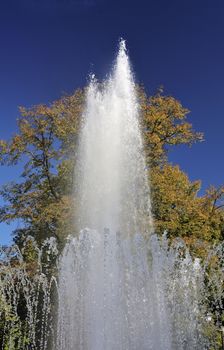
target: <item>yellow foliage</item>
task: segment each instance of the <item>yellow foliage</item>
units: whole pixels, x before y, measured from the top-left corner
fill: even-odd
[[[0,220],[7,222],[17,219],[23,220],[24,228],[16,231],[16,238],[19,239],[28,234],[34,235],[40,243],[48,236],[53,235],[63,244],[65,236],[73,231],[75,204],[72,199],[73,183],[73,172],[79,132],[83,122],[82,118],[85,96],[85,90],[77,90],[70,96],[65,96],[47,106],[42,104],[28,108],[20,107],[21,116],[18,121],[19,131],[9,142],[0,140],[0,162],[4,165],[12,165],[21,161],[25,162],[24,169],[22,175],[22,181],[4,186],[0,193],[7,203],[0,208]],[[191,183],[187,175],[182,172],[178,166],[173,166],[168,163],[167,156],[170,147],[180,144],[190,145],[195,142],[203,140],[203,134],[194,131],[191,124],[187,121],[188,109],[184,108],[174,97],[162,95],[162,91],[148,98],[142,88],[136,87],[139,97],[141,117],[140,121],[144,142],[148,168],[150,168],[150,176],[152,191],[153,209],[156,231],[161,234],[166,230],[170,238],[183,237],[190,247],[205,246],[210,242],[214,242],[221,239],[224,231],[223,222],[223,206],[224,188],[216,189],[211,187],[203,198],[198,195],[200,181]]]
[[[197,195],[200,188],[200,181],[191,182],[186,174],[181,171],[179,167],[166,164],[162,167],[153,167],[151,171],[152,196],[153,204],[153,211],[155,222],[156,231],[161,234],[166,230],[170,238],[181,237],[192,247],[200,247],[203,249],[205,243],[221,241],[224,225],[224,212],[221,207],[212,210],[214,203],[214,198],[210,192],[205,196],[201,197]]]
[[[191,145],[194,142],[203,140],[203,134],[194,131],[191,124],[186,121],[186,118],[189,111],[181,105],[182,104],[171,96],[164,96],[159,93],[151,97],[147,97],[143,90],[138,90],[139,94],[139,98],[141,105],[141,124],[144,137],[147,159],[151,166],[157,165],[167,160],[167,147],[172,145],[185,144]]]

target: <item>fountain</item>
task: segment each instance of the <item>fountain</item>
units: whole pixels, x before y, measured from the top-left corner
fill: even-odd
[[[32,238],[28,237],[21,252],[16,246],[0,250],[0,348],[4,350],[48,350],[197,350],[212,349],[215,331],[208,336],[207,331],[207,320],[212,320],[213,316],[207,317],[209,309],[208,287],[220,308],[222,307],[223,293],[220,288],[219,277],[224,273],[216,274],[217,266],[212,274],[205,275],[209,260],[204,265],[197,259],[193,259],[183,242],[179,240],[170,245],[165,233],[161,239],[154,234],[148,179],[148,170],[145,163],[143,146],[139,124],[139,106],[132,72],[124,41],[121,39],[118,54],[111,73],[104,82],[99,83],[95,76],[91,76],[86,96],[86,103],[78,149],[78,156],[74,177],[75,181],[74,196],[76,202],[75,235],[68,238],[62,254],[58,257],[55,239],[48,239],[40,250]],[[32,248],[36,263],[33,274],[28,271],[23,260],[27,245]],[[48,261],[53,259],[57,272],[49,270]],[[223,261],[221,252],[219,261]]]
[[[150,195],[139,123],[139,109],[133,76],[125,46],[125,42],[121,39],[118,55],[110,76],[101,85],[92,75],[87,93],[83,127],[81,131],[75,180],[77,189],[75,195],[80,207],[77,210],[76,225],[80,235],[69,240],[60,259],[59,294],[59,311],[57,341],[57,350],[136,350],[165,350],[204,349],[203,337],[201,337],[197,293],[200,266],[187,255],[177,263],[178,254],[168,250],[168,246],[162,247],[153,232],[153,221],[151,211]]]

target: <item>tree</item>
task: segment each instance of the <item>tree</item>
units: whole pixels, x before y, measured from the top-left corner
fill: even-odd
[[[167,231],[169,238],[182,237],[189,246],[198,252],[206,249],[207,245],[216,243],[223,238],[224,226],[224,214],[222,201],[224,196],[224,188],[216,189],[212,187],[207,192],[205,196],[197,196],[200,189],[200,181],[191,182],[186,174],[181,171],[179,167],[166,164],[162,167],[153,167],[151,173],[153,212],[155,223],[156,232],[162,234]]]
[[[75,159],[75,153],[78,133],[82,112],[84,99],[82,90],[77,90],[73,95],[64,97],[48,106],[44,105],[35,106],[29,109],[24,108],[20,108],[21,116],[18,121],[19,131],[10,141],[0,141],[0,156],[1,164],[8,165],[13,165],[19,163],[24,163],[20,181],[4,185],[0,193],[6,202],[0,211],[0,221],[9,222],[16,219],[22,219],[24,223],[24,227],[15,232],[15,238],[17,241],[28,234],[35,236],[40,244],[46,237],[54,235],[60,241],[67,235],[70,228],[72,207],[71,194],[73,166]]]
[[[166,96],[161,94],[161,91],[150,97],[145,94],[144,90],[140,89],[139,92],[139,97],[141,108],[141,120],[142,132],[144,136],[146,154],[148,163],[151,167],[163,164],[167,159],[168,147],[183,144],[191,145],[196,142],[203,140],[203,133],[196,132],[192,129],[192,125],[186,120],[189,110],[183,107],[180,102],[171,96]]]
[[[55,236],[62,247],[64,239],[69,233],[73,233],[74,214],[76,205],[72,195],[73,189],[73,175],[77,152],[77,141],[82,122],[82,115],[85,97],[85,90],[78,90],[70,96],[65,96],[49,105],[38,105],[29,109],[20,108],[21,116],[18,121],[19,131],[10,141],[0,141],[0,158],[1,164],[11,166],[19,162],[24,165],[20,181],[8,184],[2,188],[1,194],[6,203],[0,208],[0,221],[9,222],[16,219],[22,219],[25,225],[14,232],[16,242],[21,243],[28,234],[33,236],[41,244],[46,237]],[[149,98],[141,88],[137,87],[141,110],[141,116],[140,121],[143,134],[148,166],[151,170],[150,174],[152,186],[153,212],[155,221],[156,231],[161,234],[166,229],[170,237],[183,236],[189,243],[192,239],[213,240],[219,240],[223,231],[223,209],[219,202],[223,197],[222,188],[218,191],[210,189],[205,197],[198,197],[199,182],[191,183],[187,176],[178,167],[174,167],[169,164],[167,158],[168,149],[172,146],[180,144],[190,144],[203,139],[203,135],[194,131],[187,120],[188,110],[181,105],[174,97],[164,95],[160,92]]]

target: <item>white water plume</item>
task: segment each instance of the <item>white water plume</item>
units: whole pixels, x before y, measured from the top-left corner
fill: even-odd
[[[99,84],[93,76],[87,90],[84,124],[80,138],[79,155],[75,174],[77,211],[76,216],[76,224],[80,231],[79,236],[68,241],[60,262],[58,331],[57,350],[194,350],[203,349],[203,341],[200,335],[197,307],[197,273],[187,256],[177,264],[177,255],[165,244],[163,248],[152,234],[153,221],[151,212],[150,195],[139,123],[139,107],[132,73],[125,46],[125,41],[121,41],[117,58],[111,74],[104,83]],[[189,308],[190,302],[196,309],[192,312]]]
[[[124,233],[135,232],[151,229],[152,224],[149,192],[141,139],[138,116],[139,108],[135,90],[135,86],[126,50],[124,41],[121,41],[118,55],[112,72],[108,79],[102,84],[97,83],[96,79],[92,78],[88,90],[86,100],[86,109],[84,115],[84,126],[80,137],[79,160],[75,176],[78,190],[78,200],[80,204],[76,221],[81,229],[88,227],[102,232],[103,228],[108,228],[114,233],[119,230]]]

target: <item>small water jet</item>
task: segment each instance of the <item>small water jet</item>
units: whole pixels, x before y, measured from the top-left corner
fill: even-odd
[[[1,326],[0,337],[0,348],[6,350],[17,350],[24,349],[39,350],[37,349],[45,350],[49,349],[50,344],[54,348],[55,339],[53,323],[53,312],[54,306],[53,302],[57,288],[57,280],[49,269],[49,265],[50,260],[57,261],[58,252],[56,242],[53,237],[45,240],[40,250],[33,237],[27,237],[21,250],[15,245],[8,247],[0,247],[0,322]],[[30,259],[24,258],[28,252]]]

